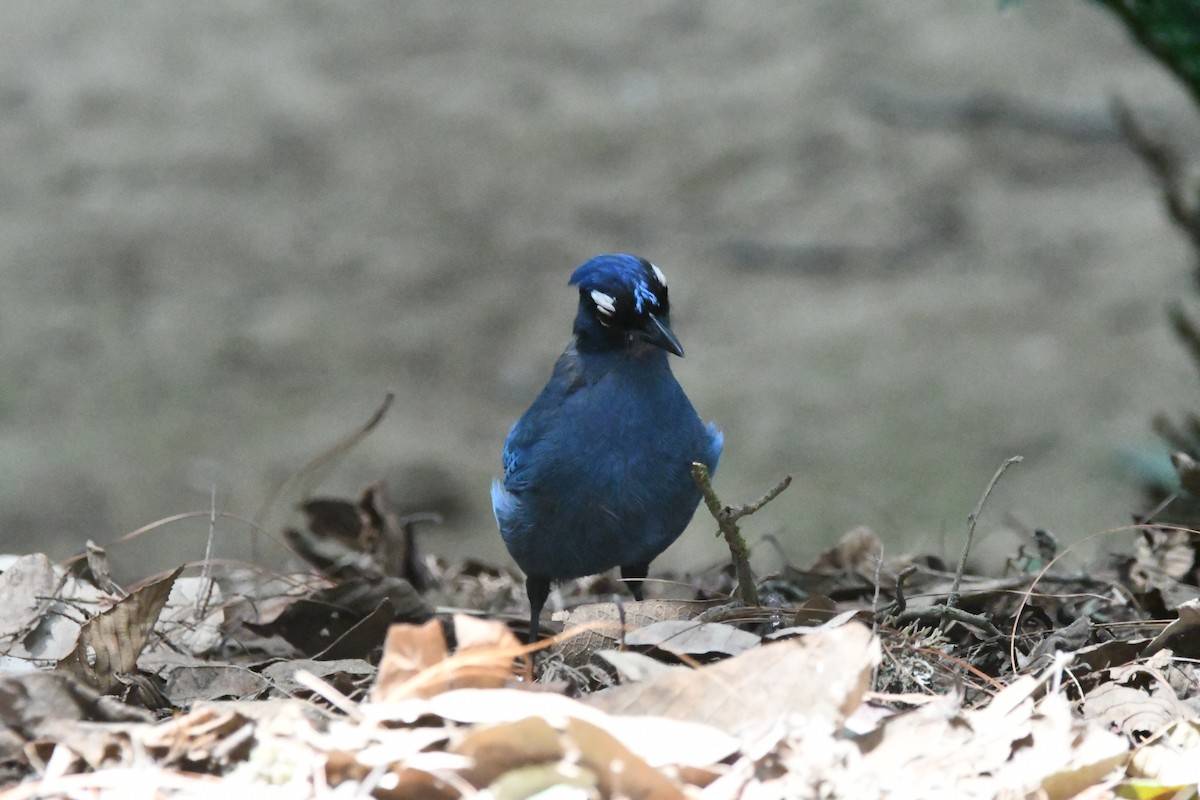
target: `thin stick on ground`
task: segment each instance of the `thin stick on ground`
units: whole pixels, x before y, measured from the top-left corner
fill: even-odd
[[[692,477],[702,494],[707,508],[717,522],[720,534],[724,536],[730,551],[738,582],[737,596],[744,604],[757,606],[759,602],[756,588],[749,562],[749,550],[737,524],[740,519],[756,512],[776,497],[789,486],[792,479],[788,474],[756,501],[736,508],[722,504],[712,486],[707,467],[696,461],[692,466]]]

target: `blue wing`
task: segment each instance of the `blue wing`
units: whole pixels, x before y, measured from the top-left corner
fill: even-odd
[[[710,422],[706,425],[706,430],[709,439],[708,460],[706,464],[709,470],[710,475],[715,474],[721,454],[723,450],[723,433],[714,423]]]
[[[534,478],[531,467],[537,461],[532,455],[559,413],[566,398],[585,385],[577,354],[571,345],[558,359],[550,380],[528,410],[510,429],[502,450],[503,479],[494,479],[491,492],[493,511],[499,529],[507,538],[522,522],[520,493],[529,487]]]

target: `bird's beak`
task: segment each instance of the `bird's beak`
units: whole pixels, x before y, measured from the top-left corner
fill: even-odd
[[[681,357],[685,356],[684,351],[676,337],[667,324],[654,315],[650,313],[646,326],[641,332],[641,338],[648,343]]]

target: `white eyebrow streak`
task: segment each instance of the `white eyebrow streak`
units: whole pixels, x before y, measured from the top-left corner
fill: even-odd
[[[667,287],[667,281],[663,272],[655,265],[652,263],[650,263],[651,268],[659,282],[663,287]]]
[[[616,312],[615,302],[615,298],[597,290],[593,290],[590,294],[597,307],[598,311],[607,316],[611,316]]]

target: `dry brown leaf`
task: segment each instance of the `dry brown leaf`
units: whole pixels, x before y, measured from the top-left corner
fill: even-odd
[[[805,626],[816,627],[828,621],[838,614],[838,604],[831,598],[824,595],[812,595],[797,607],[791,622],[791,627]]]
[[[523,767],[508,771],[488,786],[483,796],[496,800],[528,800],[536,798],[547,798],[562,797],[571,800],[602,800],[599,777],[587,768],[565,760]]]
[[[1129,663],[1140,656],[1146,646],[1151,641],[1148,637],[1128,640],[1112,640],[1082,647],[1073,653],[1073,663],[1084,665],[1091,671],[1096,672]]]
[[[111,694],[124,685],[121,678],[134,671],[138,657],[144,648],[172,589],[175,580],[184,568],[180,567],[167,576],[143,587],[91,619],[81,629],[79,639],[73,651],[57,664],[56,669],[73,675],[89,686],[104,694]]]
[[[638,683],[597,692],[585,699],[588,704],[614,714],[647,714],[708,724],[742,738],[792,713],[841,721],[859,704],[881,655],[878,641],[865,626],[853,622],[842,627],[758,647],[727,660],[687,672],[674,673]]]
[[[389,626],[376,681],[371,693],[372,702],[386,702],[407,696],[414,692],[407,684],[420,674],[443,661],[449,653],[440,620],[433,619],[423,625],[401,624]],[[437,693],[438,686],[415,692],[420,696],[430,696]]]
[[[459,647],[453,656],[449,656],[440,622],[435,619],[424,625],[393,625],[389,630],[378,675],[370,697],[375,702],[388,702],[412,696],[430,697],[453,688],[489,688],[503,686],[511,677],[515,658],[526,650],[501,622],[475,619],[466,615],[454,615],[455,632]]]
[[[601,728],[582,720],[571,718],[552,721],[538,717],[529,717],[520,721],[476,729],[468,733],[449,750],[470,757],[476,766],[464,771],[464,775],[471,784],[481,788],[491,785],[508,773],[532,766],[551,766],[568,776],[582,769],[595,776],[603,797],[620,796],[650,800],[684,798],[681,788]]]

